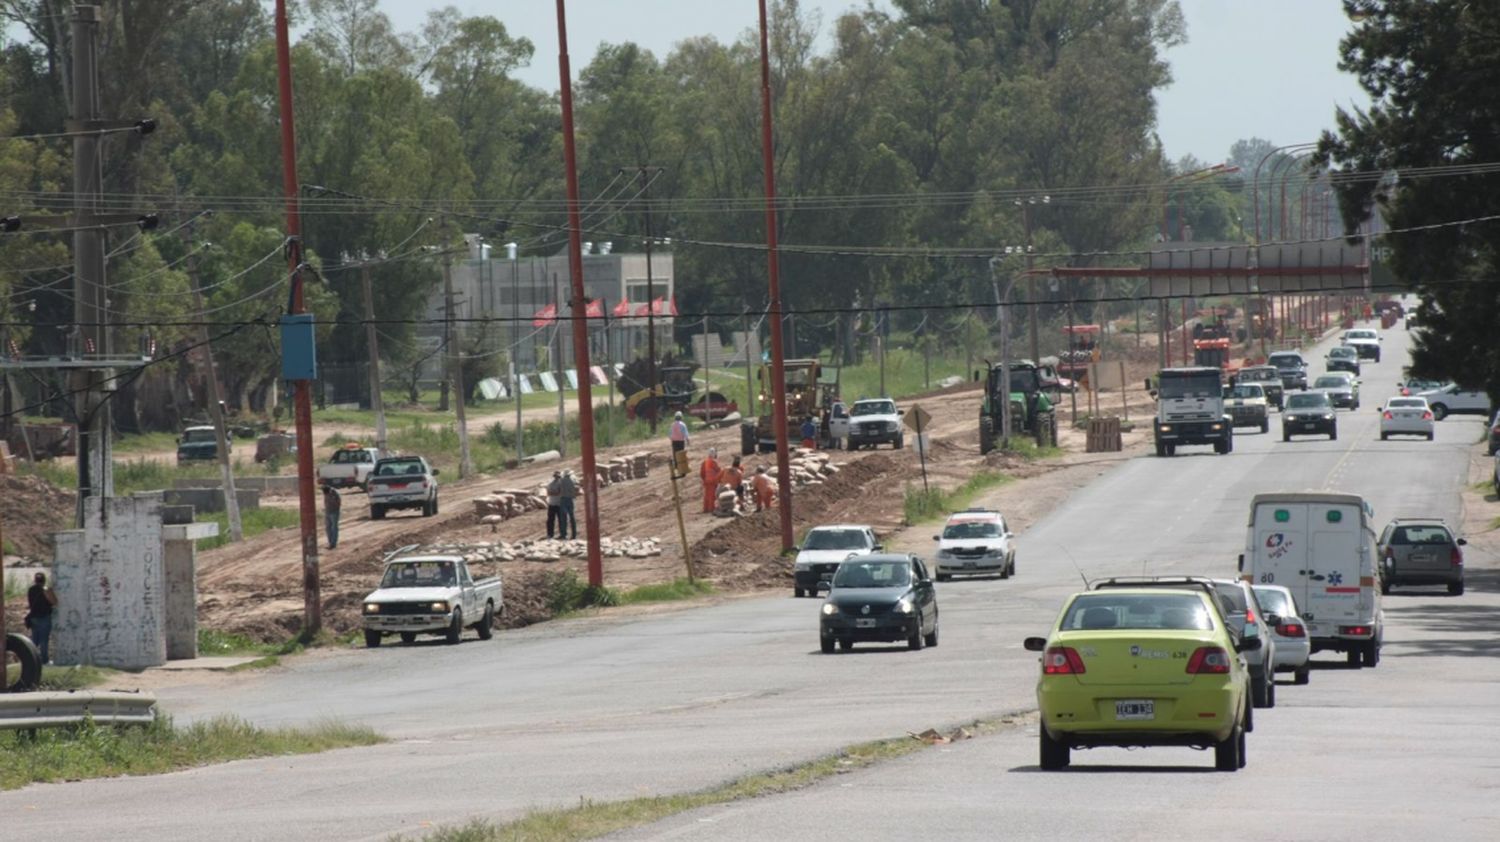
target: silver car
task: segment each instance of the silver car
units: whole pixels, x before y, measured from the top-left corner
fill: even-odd
[[[1327,395],[1335,408],[1344,408],[1355,410],[1359,408],[1359,381],[1347,372],[1330,372],[1316,378],[1311,388]]]
[[[1387,401],[1381,412],[1380,431],[1380,438],[1383,442],[1393,435],[1414,435],[1423,436],[1430,441],[1434,439],[1434,415],[1424,397],[1393,397]]]
[[[1290,671],[1294,673],[1294,684],[1305,685],[1309,680],[1310,639],[1292,594],[1287,587],[1276,585],[1252,585],[1257,601],[1267,613],[1267,622],[1277,621],[1270,626],[1275,645],[1273,672]]]
[[[1232,631],[1238,631],[1243,639],[1256,638],[1263,642],[1259,648],[1246,650],[1244,654],[1250,672],[1253,708],[1269,708],[1275,706],[1275,685],[1270,666],[1276,662],[1276,640],[1266,620],[1266,612],[1259,603],[1249,583],[1239,580],[1224,580],[1214,579],[1213,583],[1221,603],[1222,612]]]

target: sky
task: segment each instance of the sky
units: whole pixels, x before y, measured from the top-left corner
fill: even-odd
[[[1332,125],[1335,106],[1367,105],[1368,99],[1352,77],[1337,70],[1337,44],[1349,26],[1338,0],[1180,0],[1187,24],[1189,42],[1166,53],[1176,81],[1159,94],[1159,134],[1170,159],[1188,154],[1207,162],[1223,161],[1235,140],[1256,136],[1284,145],[1315,140],[1322,129]],[[684,38],[708,34],[728,43],[757,23],[757,4],[752,0],[568,0],[569,57],[575,74],[590,61],[599,43],[634,41],[662,57]],[[555,91],[558,82],[555,4],[538,0],[380,0],[399,31],[418,30],[428,9],[452,4],[468,15],[492,15],[502,20],[512,34],[528,37],[537,49],[531,66],[517,74],[527,83]],[[839,13],[864,4],[845,0],[803,0],[804,8],[820,11],[825,32]]]

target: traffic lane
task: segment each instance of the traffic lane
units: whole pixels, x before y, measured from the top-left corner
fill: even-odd
[[[1232,774],[1213,772],[1212,753],[1180,748],[1098,749],[1075,752],[1069,770],[1043,773],[1037,766],[1036,724],[918,753],[905,759],[842,776],[795,793],[699,810],[610,838],[629,840],[792,838],[816,828],[819,836],[840,839],[879,838],[1033,839],[1084,838],[1159,840],[1165,828],[1192,827],[1194,837],[1229,840],[1269,832],[1278,839],[1421,838],[1492,840],[1500,819],[1493,792],[1500,765],[1492,753],[1500,728],[1500,572],[1495,559],[1486,557],[1469,572],[1469,593],[1460,598],[1429,590],[1387,599],[1387,620],[1394,633],[1376,669],[1352,669],[1341,663],[1316,661],[1310,685],[1281,687],[1276,708],[1256,710],[1256,730],[1248,737],[1247,768]]]

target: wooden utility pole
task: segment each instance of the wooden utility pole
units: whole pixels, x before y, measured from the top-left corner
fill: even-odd
[[[375,415],[376,432],[375,437],[375,448],[384,456],[387,446],[388,430],[383,404],[381,369],[377,327],[375,322],[370,262],[366,261],[361,264],[361,273],[366,337],[368,350],[369,381],[371,407]]]
[[[566,457],[566,438],[565,391],[566,380],[562,366],[562,339],[560,318],[562,310],[557,275],[553,272],[553,297],[557,312],[557,319],[554,324],[554,351],[551,362],[555,372],[558,400],[558,450],[560,457]]]
[[[194,308],[200,319],[200,338],[204,360],[203,375],[207,382],[207,392],[210,416],[214,428],[217,459],[220,470],[224,504],[228,522],[230,541],[235,544],[243,540],[243,529],[229,448],[229,439],[208,326],[203,322],[205,311],[201,279],[196,258],[189,262],[187,269],[191,286]],[[190,239],[192,229],[190,225],[184,232],[184,240]]]
[[[454,403],[456,414],[456,426],[460,449],[459,478],[464,478],[473,473],[468,433],[466,424],[465,391],[462,368],[463,358],[461,344],[450,340],[447,358],[449,362],[448,366],[453,385]],[[454,317],[454,296],[451,271],[451,257],[445,254],[442,266],[445,295],[447,320],[451,328]]]

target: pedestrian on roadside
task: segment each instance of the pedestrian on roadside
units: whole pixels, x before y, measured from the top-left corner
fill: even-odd
[[[341,496],[331,483],[325,483],[323,487],[325,518],[325,526],[328,543],[328,549],[333,549],[337,546],[339,531],[339,523],[341,511]]]
[[[38,649],[42,664],[50,664],[49,644],[54,612],[58,601],[54,590],[46,584],[46,573],[39,572],[35,574],[33,586],[28,590],[28,613],[23,622],[30,631],[31,637]]]
[[[682,411],[678,411],[669,430],[669,437],[672,449],[675,452],[685,451],[690,437],[688,428],[684,420]]]
[[[801,446],[806,449],[812,450],[816,449],[817,424],[811,416],[806,416],[801,426]]]
[[[741,465],[741,460],[740,456],[734,456],[731,465],[720,473],[720,485],[729,488],[735,492],[737,499],[737,508],[742,507],[744,500],[744,471]]]
[[[770,509],[774,500],[774,487],[764,465],[758,467],[753,482],[757,512]]]
[[[555,537],[555,526],[560,515],[561,505],[561,489],[562,475],[560,471],[554,471],[552,479],[546,487],[547,495],[547,536],[549,540]]]
[[[577,523],[575,509],[575,500],[578,490],[578,486],[571,470],[565,470],[563,474],[559,488],[560,506],[558,520],[558,537],[577,539]],[[571,535],[568,534],[571,527]]]
[[[717,493],[721,476],[723,472],[716,458],[717,452],[716,448],[709,448],[707,454],[700,467],[700,477],[703,489],[703,513],[713,513],[716,506]]]

